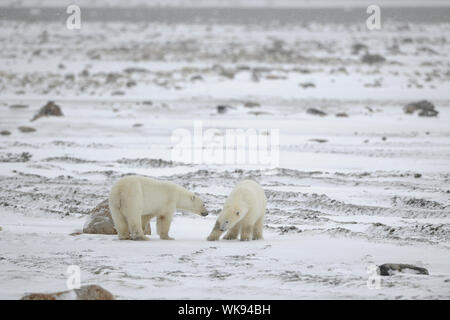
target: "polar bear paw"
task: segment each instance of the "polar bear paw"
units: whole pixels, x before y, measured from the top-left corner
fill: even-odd
[[[144,235],[139,235],[132,237],[132,240],[139,241],[149,241],[150,239],[150,238]]]

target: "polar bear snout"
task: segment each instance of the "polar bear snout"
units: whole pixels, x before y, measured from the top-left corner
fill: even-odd
[[[208,214],[207,210],[205,209],[201,212],[201,216],[207,216]]]

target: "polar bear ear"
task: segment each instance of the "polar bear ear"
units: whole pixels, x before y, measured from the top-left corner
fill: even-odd
[[[191,198],[192,201],[196,200],[195,199],[195,195],[192,195]]]
[[[236,213],[236,214],[238,217],[240,213],[239,212],[238,210]]]

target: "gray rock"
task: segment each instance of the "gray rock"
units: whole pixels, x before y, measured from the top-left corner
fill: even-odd
[[[367,52],[368,50],[368,49],[367,45],[359,43],[356,43],[352,45],[352,54],[356,55],[360,53],[360,51],[364,51]]]
[[[10,105],[10,108],[13,109],[23,109],[28,108],[28,105],[22,104],[14,104]]]
[[[306,89],[307,88],[314,88],[317,86],[313,83],[311,82],[305,82],[303,83],[299,83],[299,87],[300,85],[301,87]]]
[[[327,139],[323,139],[315,138],[313,139],[309,139],[308,141],[320,143],[325,143],[329,141]]]
[[[422,101],[413,102],[406,105],[405,105],[403,109],[404,113],[409,114],[413,114],[418,111],[418,115],[420,116],[427,117],[433,117],[437,116],[439,112],[436,110],[434,104],[426,100],[420,100]]]
[[[226,105],[218,105],[217,107],[217,111],[219,114],[223,114],[227,112],[227,110],[231,108],[230,106]]]
[[[396,272],[414,273],[417,274],[425,275],[429,275],[429,273],[427,269],[408,264],[399,264],[387,263],[379,266],[379,269],[380,275],[384,276],[388,276],[392,275]]]
[[[11,134],[11,132],[7,130],[2,130],[1,132],[0,130],[0,135],[7,136]]]
[[[92,234],[107,234],[112,235],[117,233],[114,227],[114,224],[110,213],[109,206],[109,200],[105,199],[92,210],[90,214],[83,227],[83,233]],[[150,223],[144,229],[144,234],[150,234]]]
[[[368,64],[376,64],[385,62],[386,60],[384,57],[378,54],[371,54],[367,53],[361,57],[361,62]]]
[[[244,103],[244,106],[247,108],[251,108],[260,107],[260,104],[258,102],[248,101]]]
[[[44,116],[63,116],[63,114],[60,107],[57,105],[52,101],[48,101],[46,105],[43,106],[35,116],[30,120],[33,121],[34,121]]]
[[[82,286],[78,289],[76,289],[47,294],[43,293],[34,293],[23,296],[20,300],[114,300],[114,296],[108,291],[97,285],[85,285],[87,286]]]
[[[24,133],[26,133],[35,132],[36,130],[35,128],[26,126],[20,126],[19,125],[18,130]]]
[[[324,116],[328,115],[324,112],[318,109],[314,108],[308,108],[306,111],[306,113],[313,115]]]

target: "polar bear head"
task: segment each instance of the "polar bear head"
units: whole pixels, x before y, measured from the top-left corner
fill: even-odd
[[[203,216],[207,216],[208,214],[204,203],[200,198],[199,196],[189,191],[185,191],[183,195],[180,200],[180,208]]]
[[[235,199],[236,200],[225,204],[220,214],[217,222],[219,223],[220,229],[223,232],[231,228],[244,218],[248,212],[249,209],[247,205],[244,201]]]

